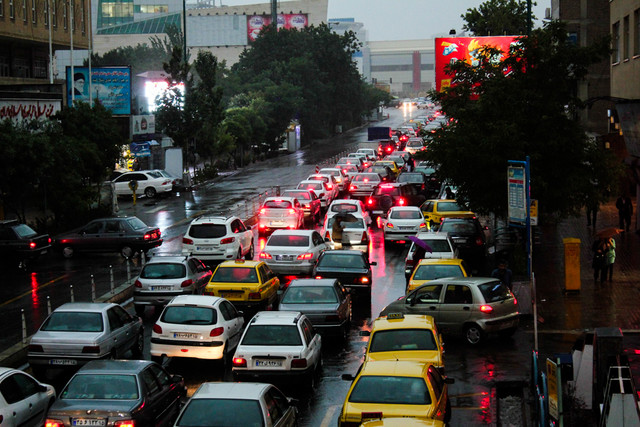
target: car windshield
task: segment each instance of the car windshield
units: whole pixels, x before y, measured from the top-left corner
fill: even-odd
[[[341,224],[344,229],[361,229],[365,228],[364,221],[360,218],[349,219],[343,220]],[[331,229],[336,219],[335,216],[327,219],[327,230]]]
[[[196,398],[190,400],[175,425],[181,427],[232,427],[236,426],[257,427],[263,427],[264,425],[259,401],[255,400],[241,399],[200,399]],[[233,414],[232,418],[229,414]]]
[[[318,267],[327,268],[354,268],[363,269],[367,268],[364,260],[362,256],[357,254],[338,254],[329,252],[325,252],[324,255],[318,263]]]
[[[151,263],[145,265],[145,266],[140,274],[140,278],[149,279],[176,279],[186,277],[186,266],[180,263]]]
[[[437,350],[437,346],[435,340],[432,330],[428,329],[398,329],[394,330],[382,330],[374,332],[371,338],[371,343],[368,352],[404,351],[413,350]]]
[[[290,286],[285,293],[281,302],[281,303],[298,304],[325,304],[338,302],[337,295],[333,287],[327,286]]]
[[[361,174],[357,175],[354,177],[353,182],[379,182],[380,180],[380,176],[376,173],[374,174]],[[385,169],[383,168],[378,168],[381,169]]]
[[[319,183],[308,183],[300,184],[299,183],[298,188],[305,189],[318,190],[322,190],[323,188],[323,186],[321,182],[317,182]]]
[[[306,192],[307,191],[291,192],[287,191],[285,194],[290,197],[294,197],[300,200],[302,199],[304,200],[308,200],[311,198],[310,193]]]
[[[50,317],[44,323],[41,328],[42,331],[49,331],[80,332],[103,332],[103,321],[101,313],[91,312],[81,312],[57,311],[52,313]]]
[[[213,325],[217,323],[217,312],[213,308],[207,307],[181,306],[177,305],[169,305],[164,310],[161,317],[161,321],[165,323],[187,325]]]
[[[201,224],[192,224],[189,230],[189,236],[196,238],[218,238],[226,236],[226,226],[223,224],[219,224],[203,223]]]
[[[440,212],[446,212],[461,211],[463,210],[457,202],[439,202],[437,205],[437,210]]]
[[[422,147],[423,145],[424,144],[420,141],[413,141],[409,140],[407,144],[407,147]]]
[[[390,213],[389,217],[392,219],[423,219],[422,213],[418,210],[392,210]]]
[[[258,278],[255,268],[251,267],[218,267],[210,281],[213,282],[242,283],[258,283]]]
[[[482,284],[478,286],[484,298],[485,302],[489,303],[503,301],[507,299],[511,296],[508,287],[499,281]]]
[[[419,265],[414,274],[413,280],[432,280],[445,277],[451,277],[464,276],[460,266],[456,265]]]
[[[20,224],[13,227],[12,228],[17,235],[21,239],[29,238],[37,235],[37,232],[32,229],[32,228],[25,224]]]
[[[423,175],[418,173],[404,173],[399,176],[397,181],[399,182],[418,183],[423,183],[424,181]]]
[[[264,207],[265,208],[291,208],[292,206],[291,202],[288,200],[270,200],[265,202]]]
[[[118,400],[134,400],[139,398],[137,383],[135,375],[121,374],[76,374],[69,382],[59,397],[62,399],[95,399]]]
[[[302,345],[301,337],[296,325],[293,324],[289,325],[250,325],[245,334],[242,340],[242,345],[278,346],[297,346]]]
[[[309,235],[272,235],[269,239],[266,246],[277,246],[300,247],[309,247]]]
[[[431,404],[431,398],[424,379],[419,377],[381,376],[361,376],[357,381],[348,399],[349,402],[360,403],[397,404],[422,405],[427,405]]]

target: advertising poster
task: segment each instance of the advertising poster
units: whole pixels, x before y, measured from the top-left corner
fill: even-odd
[[[155,134],[155,115],[131,115],[131,131],[132,135]]]
[[[499,57],[493,59],[500,62],[508,54],[511,44],[516,42],[516,39],[521,36],[501,36],[499,37],[459,37],[435,38],[435,68],[436,90],[441,91],[446,88],[451,86],[452,76],[445,72],[445,65],[459,61],[464,61],[472,65],[478,65],[478,60],[477,56],[481,48],[485,46],[495,47],[504,53]]]
[[[526,196],[525,169],[522,167],[516,167],[508,166],[508,214],[509,222],[513,223],[522,224],[526,223]]]
[[[294,29],[292,28],[301,29],[308,26],[308,19],[307,14],[280,14],[277,16],[278,24],[278,29]],[[271,15],[254,15],[252,16],[248,16],[247,23],[248,39],[250,43],[254,41],[263,27],[271,24]]]
[[[93,100],[97,100],[115,115],[131,115],[131,72],[129,67],[96,67],[91,70],[92,77],[91,80],[91,92]],[[72,90],[75,101],[89,102],[90,98],[89,93],[90,88],[88,76],[89,72],[88,67],[74,67],[74,72],[72,77],[71,72],[71,67],[66,67],[66,76],[68,92],[67,95],[67,105],[71,106],[72,102]]]
[[[41,120],[48,119],[61,110],[62,100],[48,100],[26,99],[2,99],[0,102],[0,122],[4,119],[10,119],[17,123],[34,119]]]

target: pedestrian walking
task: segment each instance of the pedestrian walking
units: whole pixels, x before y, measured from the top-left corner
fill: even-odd
[[[600,276],[601,278],[601,282],[604,282],[606,276],[606,272],[605,268],[606,264],[605,255],[605,243],[606,241],[598,237],[594,242],[592,246],[593,256],[592,263],[592,267],[594,271],[594,281],[597,281]]]
[[[587,226],[591,226],[596,227],[597,214],[599,210],[599,205],[598,201],[588,200],[585,205],[586,209],[587,221]]]
[[[334,243],[334,249],[342,249],[342,236],[344,227],[342,224],[342,218],[336,215],[334,218],[334,221],[332,225],[332,239]]]
[[[601,281],[605,281],[607,274],[609,281],[612,281],[613,271],[613,266],[615,262],[616,254],[616,244],[614,239],[611,237],[605,241],[604,246],[604,252],[605,264],[602,272]]]
[[[497,268],[492,271],[491,277],[498,279],[510,289],[508,290],[512,290],[512,271],[508,268],[508,264],[506,260],[501,260],[499,263]]]
[[[625,194],[620,196],[616,201],[616,208],[618,209],[619,217],[619,228],[624,230],[629,231],[630,228],[631,218],[633,211],[633,206],[631,200],[629,196]]]

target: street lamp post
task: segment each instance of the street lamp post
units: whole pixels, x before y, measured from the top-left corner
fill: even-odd
[[[187,52],[186,31],[186,0],[183,0],[183,58],[185,65],[187,62]]]

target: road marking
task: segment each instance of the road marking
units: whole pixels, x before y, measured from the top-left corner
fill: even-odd
[[[0,304],[0,307],[7,305],[16,301],[28,295],[32,294],[34,290],[33,289],[27,292],[26,292]],[[35,290],[39,290],[58,281],[63,279],[67,277],[69,275],[64,275],[59,277],[43,284],[38,286]]]
[[[322,421],[321,426],[324,427],[328,427],[330,424],[332,419],[338,408],[338,405],[334,405],[330,407]]]
[[[158,212],[159,211],[164,210],[169,206],[166,204],[161,204],[152,209],[146,210],[145,213],[149,214]]]

